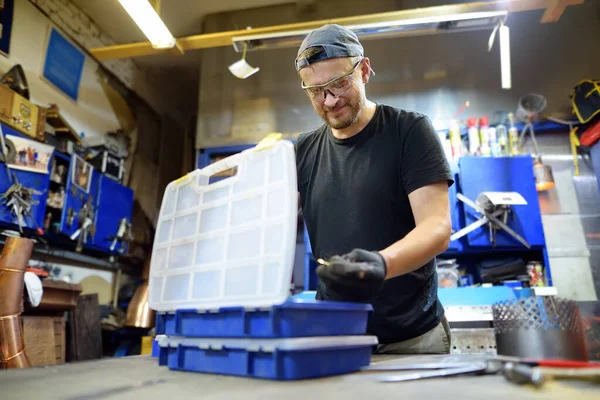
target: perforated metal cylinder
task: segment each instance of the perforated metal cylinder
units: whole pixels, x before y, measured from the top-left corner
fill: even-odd
[[[553,297],[531,297],[522,299],[500,302],[492,306],[498,355],[540,359],[558,359],[587,360],[587,354],[579,310],[575,301],[566,300]]]

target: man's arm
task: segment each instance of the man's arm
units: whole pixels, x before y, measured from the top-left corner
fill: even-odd
[[[416,189],[408,195],[414,218],[416,227],[402,239],[379,252],[385,260],[387,268],[386,279],[393,278],[413,271],[421,267],[436,256],[447,249],[450,240],[451,228],[447,180]]]

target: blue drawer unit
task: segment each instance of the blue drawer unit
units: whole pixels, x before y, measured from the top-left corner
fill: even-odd
[[[133,190],[103,175],[96,173],[98,179],[93,181],[94,187],[93,193],[96,199],[95,204],[95,234],[93,238],[93,247],[109,252],[114,238],[117,234],[122,219],[126,219],[131,224],[134,196]],[[120,243],[117,243],[114,252],[121,250],[126,251]]]
[[[464,157],[459,160],[461,189],[463,194],[468,198],[475,201],[480,193],[491,191],[511,191],[518,192],[527,201],[527,205],[512,206],[513,215],[508,221],[507,225],[524,238],[532,246],[544,246],[545,242],[540,209],[533,171],[533,161],[531,156],[516,156],[514,157]],[[492,247],[487,226],[475,230],[466,236],[469,246]],[[496,233],[496,247],[523,247],[520,243],[501,229]],[[462,204],[465,217],[465,224],[469,225],[477,220],[478,213],[466,205]]]
[[[59,231],[64,234],[70,236],[80,228],[79,219],[80,212],[86,204],[94,205],[93,198],[94,180],[100,178],[96,175],[100,174],[92,168],[88,172],[85,177],[81,177],[80,172],[76,172],[81,159],[76,156],[71,156],[70,165],[65,190],[65,198],[60,220]],[[91,240],[91,234],[88,237],[88,244]],[[87,183],[89,179],[91,182]]]

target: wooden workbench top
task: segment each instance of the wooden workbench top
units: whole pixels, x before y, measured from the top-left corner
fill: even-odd
[[[59,366],[34,368],[23,370],[0,371],[0,398],[4,400],[21,399],[79,399],[145,399],[175,400],[186,399],[302,400],[313,399],[429,399],[450,400],[483,399],[487,400],[546,399],[562,399],[591,400],[600,398],[600,386],[585,382],[549,382],[541,389],[522,387],[506,382],[502,376],[470,376],[435,379],[398,383],[378,383],[367,373],[363,373],[313,380],[290,382],[280,382],[172,371],[157,365],[157,360],[145,355],[124,358],[75,363]],[[466,356],[427,356],[403,358],[384,356],[373,357],[373,361],[380,362],[416,363],[438,361],[464,362]]]

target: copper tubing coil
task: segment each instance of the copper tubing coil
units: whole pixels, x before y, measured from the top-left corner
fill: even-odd
[[[23,298],[24,274],[33,249],[33,240],[22,238],[8,237],[2,250],[0,261],[0,298],[0,368],[24,368],[30,366],[26,353],[20,316]]]

